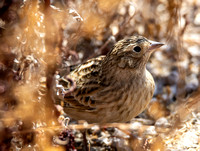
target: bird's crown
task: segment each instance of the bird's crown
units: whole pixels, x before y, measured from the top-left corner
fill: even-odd
[[[145,65],[149,58],[152,52],[157,48],[158,48],[163,45],[162,43],[149,40],[142,36],[133,36],[121,40],[116,43],[113,48],[107,55],[107,57],[109,61],[118,62],[118,66],[123,68],[128,67],[133,68],[145,66]]]

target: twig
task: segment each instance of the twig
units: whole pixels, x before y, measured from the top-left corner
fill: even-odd
[[[83,143],[84,141],[83,145],[85,145],[83,147],[85,151],[89,151],[88,148],[88,144],[86,134],[86,130],[83,130],[82,135],[83,133]]]

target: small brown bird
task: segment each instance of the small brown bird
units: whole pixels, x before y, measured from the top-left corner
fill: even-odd
[[[59,79],[59,83],[64,87],[65,91],[69,90],[71,87],[71,82],[67,79],[72,79],[76,83],[76,87],[74,91],[67,94],[61,99],[56,102],[63,106],[65,112],[71,117],[77,120],[85,120],[90,123],[101,123],[122,122],[126,122],[130,120],[139,114],[145,109],[152,98],[154,91],[155,84],[152,75],[148,72],[146,68],[146,64],[150,56],[155,49],[160,47],[164,44],[158,42],[154,42],[147,39],[141,36],[133,36],[119,41],[115,44],[113,48],[106,56],[102,56],[95,58],[91,59],[84,63],[75,67],[75,68],[65,79],[66,75]]]

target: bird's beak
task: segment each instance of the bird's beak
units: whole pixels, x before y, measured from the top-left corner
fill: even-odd
[[[149,51],[151,51],[164,45],[163,43],[158,42],[149,40],[149,41],[151,44],[149,48]]]

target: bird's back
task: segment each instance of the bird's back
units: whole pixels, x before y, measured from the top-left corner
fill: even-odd
[[[72,85],[70,81],[71,80],[75,83],[76,87],[74,91],[69,93],[65,95],[63,100],[60,100],[59,104],[62,104],[63,107],[66,108],[66,113],[68,113],[68,107],[70,110],[70,108],[74,110],[74,111],[79,110],[79,111],[84,110],[82,111],[90,110],[94,110],[94,104],[95,102],[91,98],[96,92],[100,90],[101,87],[99,87],[101,81],[100,80],[100,73],[102,60],[106,57],[105,56],[101,56],[96,58],[91,59],[86,62],[75,67],[68,75],[64,75],[59,81],[59,82],[64,88],[66,92],[72,87]]]

